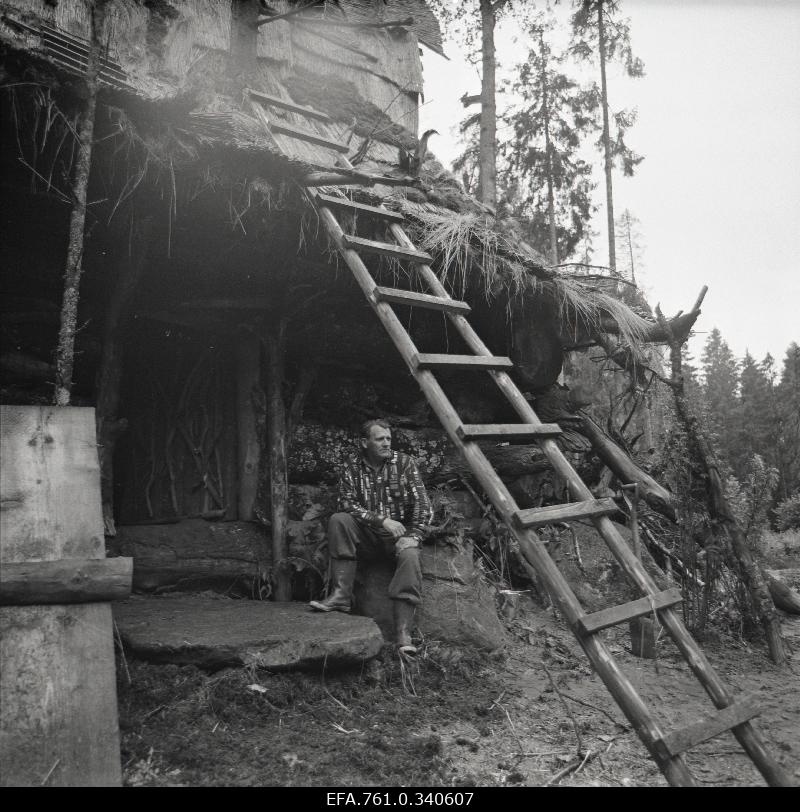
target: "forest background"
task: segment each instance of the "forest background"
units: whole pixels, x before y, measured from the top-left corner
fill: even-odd
[[[703,317],[682,351],[686,393],[715,450],[731,501],[753,542],[763,531],[800,529],[800,347],[796,339],[800,273],[790,251],[790,235],[800,231],[800,98],[792,90],[800,73],[800,54],[794,46],[800,33],[800,7],[777,0],[767,4],[724,0],[675,4],[604,1],[610,179],[604,188],[602,99],[595,18],[598,2],[534,2],[530,0],[433,1],[443,25],[448,62],[433,54],[425,54],[426,97],[421,112],[421,129],[437,129],[430,148],[451,166],[467,188],[480,196],[482,28],[490,11],[494,20],[497,128],[496,133],[497,209],[526,223],[526,238],[555,264],[575,273],[609,272],[620,280],[622,295],[652,315],[651,305],[686,308],[702,284],[711,286]],[[571,354],[565,379],[591,385],[594,416],[676,489],[676,449],[681,445],[668,387],[658,381],[669,365],[664,351],[654,353],[650,384],[636,386],[600,350]],[[629,415],[646,405],[653,431],[640,433]],[[613,243],[609,245],[607,221],[617,199]],[[749,346],[767,349],[754,357]]]

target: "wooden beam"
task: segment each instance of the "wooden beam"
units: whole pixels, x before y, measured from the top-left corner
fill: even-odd
[[[352,44],[345,39],[334,35],[314,30],[312,25],[311,29],[307,28],[306,30],[313,34],[313,35],[337,45],[361,56],[373,63],[376,63],[380,60],[372,54],[362,50]],[[297,20],[301,27],[306,23]]]
[[[340,21],[332,19],[319,17],[319,18],[306,17],[298,18],[298,22],[306,24],[311,24],[361,29],[366,28],[387,28],[406,27],[414,24],[414,18],[409,16],[405,18],[396,20],[372,22],[356,22]]]
[[[579,502],[561,504],[519,511],[515,513],[514,520],[518,527],[532,528],[554,523],[600,516],[616,513],[618,508],[612,498],[598,499],[590,499]]]
[[[316,193],[316,198],[321,204],[330,205],[351,210],[357,213],[362,213],[376,216],[386,220],[400,223],[405,221],[405,217],[401,214],[382,207],[374,206],[356,202],[345,198]]]
[[[350,148],[347,144],[335,141],[313,131],[285,124],[272,119],[269,122],[269,126],[272,133],[282,134],[289,137],[315,144],[331,149],[337,152],[344,153],[348,152]]]
[[[523,424],[472,424],[460,426],[457,430],[459,437],[465,440],[487,440],[491,439],[505,441],[533,440],[545,437],[556,437],[562,434],[561,428],[556,424],[544,424],[538,425],[521,423]]]
[[[278,107],[304,116],[308,118],[314,118],[326,122],[331,122],[331,117],[320,111],[282,99],[248,88],[246,92],[260,103],[264,105]]]
[[[366,253],[390,256],[399,259],[425,263],[432,262],[433,258],[428,253],[414,249],[408,248],[394,244],[376,241],[345,234],[344,240],[347,247]]]
[[[654,611],[677,605],[682,602],[682,596],[679,588],[672,588],[665,591],[630,602],[598,611],[579,618],[575,625],[576,631],[582,634],[591,634],[634,618],[647,615]]]
[[[755,697],[748,696],[743,699],[681,730],[667,734],[657,742],[657,746],[663,747],[665,754],[671,757],[681,754],[691,748],[708,740],[757,716],[760,712],[755,703]]]
[[[465,314],[471,311],[470,306],[465,302],[448,298],[399,289],[388,288],[377,286],[374,292],[376,300],[410,306],[414,306],[446,312],[459,312]]]
[[[126,599],[130,595],[134,559],[126,557],[104,559],[71,559],[18,563],[4,563],[0,569],[0,605],[13,606],[104,602]]]
[[[508,357],[489,356],[418,353],[415,359],[415,369],[447,368],[452,369],[507,369],[513,367],[513,363]]]
[[[364,174],[348,173],[324,172],[319,171],[307,174],[302,180],[302,184],[307,187],[352,185],[369,186],[374,185],[376,179],[369,175]]]
[[[376,185],[417,187],[420,182],[418,178],[407,176],[396,177],[367,174],[343,172],[311,172],[302,179],[303,185],[308,187],[334,185],[352,185],[371,186]]]

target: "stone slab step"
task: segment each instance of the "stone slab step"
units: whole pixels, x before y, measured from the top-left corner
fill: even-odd
[[[339,613],[314,613],[305,604],[233,599],[220,596],[134,596],[128,600],[113,603],[113,614],[127,655],[154,662],[190,664],[209,670],[240,666],[282,671],[361,667],[364,661],[376,656],[384,643],[379,626],[370,618]]]

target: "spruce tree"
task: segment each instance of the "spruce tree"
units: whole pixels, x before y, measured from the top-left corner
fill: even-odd
[[[778,411],[781,429],[781,452],[783,464],[781,490],[781,496],[785,498],[800,488],[800,345],[796,342],[792,342],[787,350],[784,360],[780,383],[777,388],[778,404]]]
[[[714,326],[707,340],[701,358],[701,367],[704,379],[702,388],[705,411],[709,433],[723,460],[731,464],[731,451],[738,442],[739,421],[738,394],[739,381],[738,372],[738,363],[728,345],[722,337],[720,331]]]
[[[511,213],[529,222],[532,242],[548,255],[552,264],[558,264],[560,259],[572,253],[582,238],[593,209],[592,198],[591,166],[577,155],[582,143],[594,130],[594,94],[585,90],[563,72],[564,56],[553,52],[550,42],[554,27],[553,14],[538,14],[528,29],[530,47],[526,62],[517,66],[517,77],[512,86],[513,94],[521,101],[505,118],[513,128],[513,139],[502,148],[503,167],[501,175],[507,192],[506,201]]]

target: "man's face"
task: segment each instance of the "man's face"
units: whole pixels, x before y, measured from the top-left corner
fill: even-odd
[[[381,463],[391,458],[392,453],[391,446],[391,430],[375,425],[370,428],[369,438],[361,438],[362,447],[368,460],[374,463]]]

